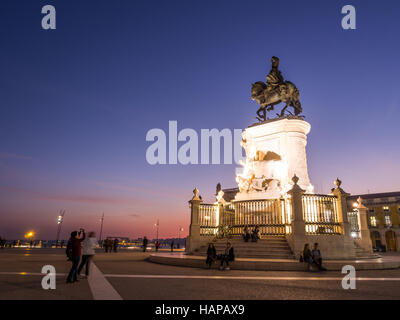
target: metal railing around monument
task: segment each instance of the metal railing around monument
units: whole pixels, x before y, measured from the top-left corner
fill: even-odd
[[[358,219],[358,211],[356,210],[352,211],[347,213],[350,227],[351,236],[355,239],[359,239],[360,237],[360,231]]]
[[[280,235],[284,235],[291,232],[291,220],[290,199],[271,199],[269,200],[250,200],[234,202],[235,212],[235,219],[232,225],[232,231],[233,235],[242,235],[245,227],[247,226],[250,230],[256,226],[259,228],[261,236],[273,235],[271,236]]]
[[[204,203],[200,204],[199,216],[200,234],[202,236],[213,236],[217,233],[219,222],[219,206],[216,204],[202,204]]]
[[[329,235],[335,235],[342,234],[342,227],[338,217],[337,196],[327,195],[305,194],[302,197],[303,214],[306,230],[306,234],[316,235],[320,235],[324,234]]]
[[[291,233],[291,210],[290,199],[273,199],[269,200],[253,200],[239,201],[222,205],[214,204],[200,204],[199,216],[200,236],[216,236],[221,230],[228,231],[230,236],[241,236],[246,226],[251,230],[256,226],[259,228],[261,236],[272,235],[283,235]]]

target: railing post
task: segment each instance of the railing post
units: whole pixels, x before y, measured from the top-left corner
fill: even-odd
[[[294,183],[293,188],[287,192],[291,197],[292,221],[291,223],[292,229],[292,233],[288,237],[288,241],[294,254],[297,259],[302,252],[306,240],[305,233],[305,223],[303,215],[302,197],[305,191],[300,187],[297,183],[299,179],[295,174],[292,180]]]
[[[199,196],[199,191],[196,187],[193,191],[194,196],[192,198],[189,202],[191,210],[191,221],[189,229],[189,234],[186,249],[186,251],[192,253],[196,250],[199,249],[201,241],[200,236],[200,226],[199,221],[200,209],[200,205],[202,201]]]
[[[216,201],[218,216],[218,220],[216,221],[217,227],[217,228],[221,225],[223,225],[224,211],[224,207],[226,203],[225,199],[223,198],[224,194],[225,193],[221,190],[219,190],[216,197]]]
[[[348,221],[347,210],[347,198],[349,194],[345,192],[342,188],[340,188],[342,181],[337,178],[334,183],[336,187],[331,193],[337,197],[338,211],[338,219],[341,224],[343,229],[342,231],[345,236],[351,237],[351,234],[350,225]]]
[[[371,253],[373,252],[372,245],[369,228],[368,229],[367,208],[362,203],[362,199],[360,196],[357,200],[358,204],[356,208],[358,212],[358,222],[359,228],[360,238],[357,242],[363,249]]]

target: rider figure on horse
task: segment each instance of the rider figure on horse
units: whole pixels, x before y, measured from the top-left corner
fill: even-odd
[[[275,56],[271,57],[272,67],[269,73],[266,77],[267,83],[266,93],[270,94],[284,86],[283,84],[284,80],[282,75],[280,71],[278,70],[279,64],[279,58]]]

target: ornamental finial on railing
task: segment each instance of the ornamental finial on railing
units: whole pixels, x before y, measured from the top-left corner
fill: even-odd
[[[221,189],[216,196],[217,203],[225,204],[226,202],[224,198],[223,199],[224,193]]]
[[[293,183],[294,183],[292,188],[288,192],[288,194],[293,195],[294,193],[298,193],[303,194],[305,191],[296,183],[300,180],[299,179],[295,173],[294,176],[292,178]]]
[[[334,181],[334,185],[337,187],[331,189],[331,193],[336,196],[344,196],[346,197],[350,195],[344,191],[341,187],[342,181],[338,178]]]
[[[195,189],[193,191],[194,196],[193,196],[191,200],[201,200],[201,198],[199,196],[199,191],[196,186]]]

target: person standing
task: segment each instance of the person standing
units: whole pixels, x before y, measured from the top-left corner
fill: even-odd
[[[172,240],[171,245],[171,252],[173,252],[174,246],[174,240]]]
[[[117,252],[119,241],[117,238],[115,240],[114,238],[113,245],[113,251],[116,252]]]
[[[81,244],[82,242],[85,238],[85,234],[84,229],[80,229],[80,232],[74,231],[71,233],[71,237],[68,243],[66,252],[68,257],[71,261],[72,262],[72,266],[68,275],[67,279],[67,283],[71,283],[79,281],[77,278],[77,273],[80,260],[82,253],[82,249]],[[81,239],[81,235],[82,233],[82,237]]]
[[[159,245],[158,239],[155,244],[156,253],[158,251],[159,247],[160,243]]]
[[[145,252],[147,247],[148,241],[148,240],[145,236],[143,239],[143,252]]]
[[[95,249],[97,242],[96,238],[95,237],[95,232],[90,232],[87,238],[83,241],[82,254],[82,260],[79,267],[77,273],[79,277],[81,272],[84,266],[85,267],[85,274],[87,278],[89,276],[89,272],[90,264],[95,254]]]

